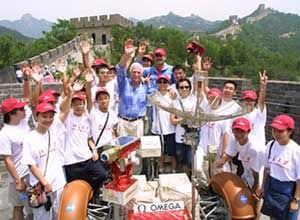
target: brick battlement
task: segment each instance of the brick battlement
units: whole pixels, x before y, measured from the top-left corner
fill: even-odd
[[[92,16],[88,17],[72,18],[70,20],[72,24],[73,24],[78,28],[90,28],[101,27],[117,25],[128,27],[129,26],[133,26],[134,24],[133,22],[124,17],[119,14],[113,14],[109,15]]]

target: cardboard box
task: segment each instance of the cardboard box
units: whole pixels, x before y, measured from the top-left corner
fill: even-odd
[[[139,139],[141,139],[141,145],[137,152],[142,158],[156,157],[160,157],[161,155],[161,146],[160,137],[158,136],[143,136]]]
[[[138,187],[138,181],[135,179],[133,179],[132,184],[125,190],[118,190],[111,186],[112,185],[107,185],[103,187],[103,200],[109,202],[124,206],[132,199],[134,198]]]
[[[155,200],[156,196],[156,193],[158,189],[158,181],[147,181],[145,175],[134,175],[133,177],[138,180],[138,187],[137,191],[135,195],[135,200],[137,203],[148,202],[146,203],[151,203]]]

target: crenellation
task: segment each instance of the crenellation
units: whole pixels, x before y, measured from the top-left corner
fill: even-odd
[[[39,55],[32,57],[28,59],[28,61],[31,65],[34,64],[38,64],[42,63],[41,56]]]
[[[87,28],[100,27],[117,25],[124,26],[132,26],[133,24],[133,22],[124,17],[119,14],[112,14],[110,15],[91,16],[89,17],[71,18],[70,21],[78,28]]]
[[[40,54],[41,63],[45,63],[46,62],[50,59],[50,55],[48,51]]]
[[[94,27],[99,25],[98,20],[98,16],[92,16],[90,17],[89,18],[89,23],[91,26],[95,26]]]

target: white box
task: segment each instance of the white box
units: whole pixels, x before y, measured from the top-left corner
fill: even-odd
[[[158,136],[143,136],[139,139],[141,139],[141,145],[137,152],[142,158],[155,157],[160,157],[161,155],[161,146],[160,137]]]
[[[147,203],[151,203],[155,200],[156,196],[156,193],[158,189],[158,181],[147,181],[145,175],[135,175],[132,177],[138,180],[138,187],[137,191],[135,195],[135,201],[138,203],[146,202]]]
[[[114,203],[120,205],[125,206],[130,200],[134,198],[137,191],[138,185],[138,181],[136,180],[124,191],[118,191],[113,189],[107,188],[104,185],[103,190],[103,200],[105,201]]]

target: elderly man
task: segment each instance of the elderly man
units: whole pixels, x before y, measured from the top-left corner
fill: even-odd
[[[131,60],[134,55],[134,48],[132,39],[125,42],[124,52],[125,51],[121,58],[120,62],[117,66],[116,65],[119,96],[119,117],[120,119],[118,129],[118,134],[122,136],[123,135],[130,135],[140,137],[144,134],[144,127],[143,118],[146,113],[146,103],[147,105],[146,95],[151,93],[154,90],[149,87],[149,77],[142,81],[143,72],[144,70],[142,65],[138,63],[133,63],[130,67],[130,78],[126,78],[126,66]]]

